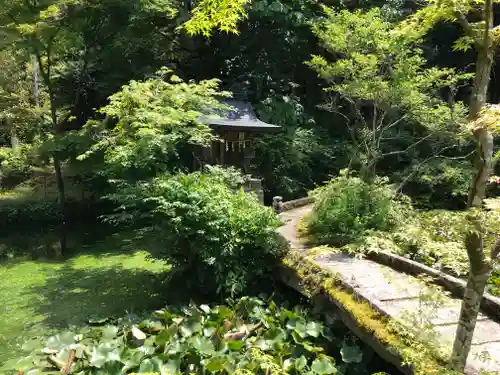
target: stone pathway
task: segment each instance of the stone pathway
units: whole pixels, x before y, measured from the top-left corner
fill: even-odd
[[[432,331],[428,330],[442,344],[451,347],[457,327],[461,302],[459,299],[451,298],[443,293],[438,293],[421,280],[370,260],[353,258],[344,254],[334,253],[318,255],[315,260],[320,266],[338,275],[358,293],[370,300],[372,304],[393,318],[400,319],[415,326],[427,323],[432,324]],[[481,314],[476,327],[472,349],[468,359],[467,366],[471,373],[477,373],[481,370],[488,371],[500,374],[500,324]],[[292,250],[298,251],[305,250],[304,242],[297,238],[296,231],[297,225],[302,217],[311,211],[311,206],[306,206],[285,212],[280,215],[285,224],[278,230],[290,243]]]

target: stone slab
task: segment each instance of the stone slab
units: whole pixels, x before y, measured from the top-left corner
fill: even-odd
[[[477,345],[486,343],[491,342],[496,342],[500,343],[500,324],[489,319],[477,322],[473,338],[473,345]],[[435,331],[440,333],[444,340],[449,342],[453,342],[457,327],[456,323],[451,325],[433,327]]]
[[[403,319],[403,318],[408,317],[408,314],[419,314],[424,317],[427,321],[434,325],[449,325],[458,322],[461,308],[461,301],[449,298],[446,298],[439,307],[418,299],[407,299],[395,301],[382,301],[381,306],[392,316]],[[482,321],[489,319],[481,313],[478,318]]]
[[[322,255],[315,259],[317,263],[342,277],[342,279],[352,287],[356,289],[360,289],[369,294],[380,301],[393,300],[411,298],[416,298],[423,294],[428,293],[425,285],[409,275],[399,273],[390,268],[365,259],[358,259],[350,257],[345,254],[337,253]]]
[[[494,342],[490,343],[478,345],[473,345],[467,362],[467,365],[474,368],[481,369],[484,371],[490,371],[500,375],[500,342]]]

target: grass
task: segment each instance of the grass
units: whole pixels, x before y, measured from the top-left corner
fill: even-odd
[[[152,310],[163,306],[167,303],[164,282],[169,266],[163,262],[150,259],[146,250],[129,236],[120,235],[100,236],[98,231],[94,231],[97,240],[91,245],[79,238],[71,243],[74,255],[55,262],[48,255],[48,250],[55,246],[56,238],[50,230],[41,234],[18,233],[0,238],[0,246],[8,257],[0,263],[0,363],[21,355],[20,346],[27,338],[47,335],[58,329],[86,324],[90,318],[118,316]],[[27,246],[32,248],[19,249]]]

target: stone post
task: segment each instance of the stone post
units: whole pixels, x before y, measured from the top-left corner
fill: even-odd
[[[275,196],[274,198],[273,196],[273,201],[272,206],[276,213],[279,214],[282,212],[282,204],[283,198],[280,196]]]

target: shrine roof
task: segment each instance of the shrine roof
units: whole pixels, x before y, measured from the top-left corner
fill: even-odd
[[[228,106],[228,109],[219,110],[215,113],[201,118],[200,121],[205,123],[216,129],[230,130],[242,132],[259,132],[263,133],[276,132],[280,131],[281,127],[276,125],[269,124],[259,120],[254,111],[252,105],[248,102],[236,100],[225,100],[221,103]]]

